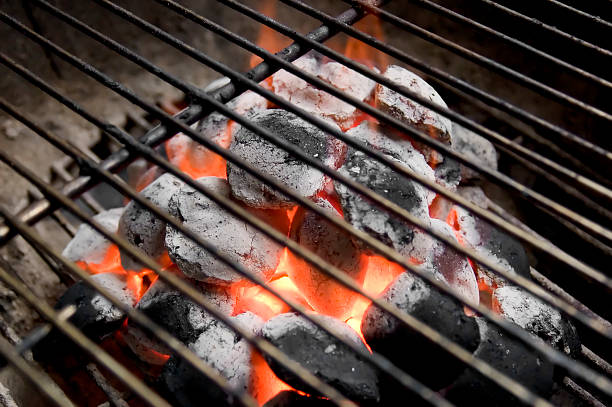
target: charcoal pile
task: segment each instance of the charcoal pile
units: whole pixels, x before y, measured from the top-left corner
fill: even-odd
[[[460,404],[476,393],[492,405],[517,403],[487,378],[480,376],[439,346],[332,277],[326,269],[312,263],[221,206],[215,196],[229,200],[338,269],[366,292],[406,313],[544,397],[551,391],[554,373],[550,361],[474,313],[469,305],[483,304],[541,340],[575,358],[581,344],[572,325],[562,315],[429,234],[429,229],[482,255],[509,273],[530,278],[527,255],[519,242],[461,208],[442,201],[435,192],[367,153],[373,151],[424,179],[459,192],[479,175],[417,141],[380,123],[284,70],[277,73],[265,85],[282,97],[331,124],[362,147],[357,148],[250,92],[230,102],[229,107],[246,116],[256,127],[243,127],[214,112],[194,127],[204,137],[237,155],[243,162],[275,180],[291,192],[313,202],[318,212],[299,206],[294,199],[251,174],[242,164],[227,162],[180,133],[166,145],[169,159],[196,181],[191,186],[170,174],[161,175],[142,190],[142,196],[177,221],[170,225],[136,202],[98,215],[95,219],[196,289],[233,324],[269,342],[320,379],[361,405],[391,405],[407,391],[353,350],[380,354],[416,379]],[[82,226],[63,254],[93,274],[95,280],[115,294],[127,306],[139,310],[177,338],[226,379],[234,390],[255,395],[262,406],[329,405],[323,394],[277,360],[254,349],[252,344],[174,287],[159,279],[139,262],[87,226]],[[131,352],[147,364],[162,366],[157,383],[167,397],[179,406],[230,405],[235,402],[191,365],[178,356],[85,283],[79,282],[70,288],[56,306],[78,305],[72,321],[97,341],[118,330]],[[498,155],[490,142],[451,122],[440,114],[317,54],[310,53],[295,61],[297,66],[416,129],[495,170]],[[402,267],[383,258],[371,246],[322,216],[345,220],[358,231],[396,250],[416,269],[453,291],[467,306]],[[368,198],[302,161],[293,151],[299,150],[324,166],[354,180],[408,212],[421,223],[421,228],[386,210]],[[439,106],[447,107],[439,94],[424,80],[403,67],[392,65],[381,71],[385,77]],[[221,255],[309,311],[304,316],[249,280],[217,255]],[[185,228],[217,249],[211,253],[185,233]],[[280,139],[275,143],[261,135],[257,128],[266,129]]]

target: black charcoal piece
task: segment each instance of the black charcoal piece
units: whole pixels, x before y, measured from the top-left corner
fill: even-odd
[[[580,357],[581,344],[574,326],[557,310],[541,301],[518,287],[512,286],[498,287],[493,294],[494,303],[496,308],[504,317],[550,344],[558,350],[574,358]]]
[[[251,381],[251,357],[252,349],[247,341],[221,322],[214,320],[190,347],[202,360],[228,380],[231,387],[239,391],[246,392]],[[208,405],[234,405],[232,398],[225,394],[208,378],[186,361],[177,356],[173,356],[163,368],[160,379],[163,388],[173,402],[178,406],[185,407]],[[258,334],[264,321],[254,314],[247,312],[229,319],[254,335]]]
[[[65,293],[60,297],[55,306],[56,311],[71,305],[76,306],[76,311],[68,320],[91,339],[95,341],[99,341],[119,329],[125,319],[125,313],[100,294],[97,290],[91,287],[83,281],[79,281],[67,289]],[[125,276],[113,273],[101,273],[91,276],[95,282],[110,292],[113,296],[127,306],[132,307],[137,299],[135,293],[127,287]],[[41,360],[49,358],[58,357],[64,351],[68,351],[72,346],[72,342],[58,331],[54,330],[35,347],[34,351],[36,358]]]
[[[62,252],[63,256],[72,261],[80,261],[99,264],[103,261],[104,257],[112,243],[86,223],[82,223],[79,227],[75,235]],[[117,231],[119,220],[125,208],[115,208],[104,211],[94,216],[93,219],[102,225],[108,232],[113,233]]]
[[[296,392],[287,390],[281,392],[264,404],[264,407],[329,407],[337,405],[329,400],[306,395],[303,395]]]
[[[299,208],[293,219],[290,237],[303,247],[312,251],[343,271],[359,284],[363,283],[367,266],[365,257],[348,234],[313,212]],[[289,276],[315,311],[344,320],[350,318],[353,305],[359,297],[351,290],[345,287],[316,267],[292,253],[292,259],[291,266],[288,271]],[[332,216],[342,217],[328,201],[318,197],[315,202],[323,211]]]
[[[119,233],[125,237],[129,242],[142,250],[148,255],[156,258],[165,252],[164,242],[166,223],[151,212],[132,200],[126,207],[119,221]],[[168,211],[168,205],[171,198],[180,188],[184,183],[170,174],[164,174],[158,178],[141,191],[142,195],[154,205],[164,211]],[[139,271],[143,266],[135,259],[122,252],[121,257],[122,265],[125,269]]]
[[[497,160],[497,153],[492,143],[483,137],[457,124],[453,124],[453,128],[452,149],[466,156],[469,159],[486,167],[493,170],[497,170],[498,165]],[[461,178],[462,182],[473,179],[480,178],[480,174],[476,171],[463,165],[460,165]]]
[[[267,280],[278,266],[283,247],[252,226],[232,215],[199,192],[188,186],[184,186],[172,199],[170,205],[170,212],[179,219],[183,221],[183,225],[196,233],[204,240],[212,244],[221,251],[259,277]],[[173,227],[167,226],[165,242],[170,257],[186,276],[206,282],[218,284],[230,284],[245,278]],[[283,233],[288,233],[289,221],[285,211],[245,208],[251,213]],[[228,198],[230,197],[230,189],[226,180],[214,177],[204,177],[197,180],[205,189]]]
[[[136,309],[142,312],[185,344],[190,344],[196,341],[200,334],[208,329],[210,324],[215,322],[214,317],[194,302],[184,294],[158,279],[147,291],[137,304]],[[158,364],[163,362],[165,358],[158,358],[159,354],[169,354],[169,350],[155,337],[147,333],[131,321],[129,321],[124,337],[131,349],[142,359],[150,363]],[[233,311],[235,300],[228,287],[208,285],[192,280],[187,282],[195,285],[203,296],[222,313],[229,316]]]
[[[360,152],[349,147],[344,165],[338,170],[343,174],[351,178],[406,210],[426,223],[429,221],[428,204],[428,193],[422,186]],[[416,230],[414,226],[394,216],[359,194],[338,182],[334,182],[334,187],[339,197],[345,219],[355,227],[364,232],[399,251],[403,255],[410,256],[413,249],[412,244]]]
[[[474,352],[474,356],[520,383],[535,393],[546,399],[552,390],[553,380],[553,364],[545,358],[482,318],[476,318],[480,334],[480,344]],[[458,405],[481,405],[514,406],[520,405],[520,401],[488,379],[471,369],[466,369],[461,375],[447,390],[446,396],[448,400]]]
[[[234,134],[230,150],[263,172],[277,179],[292,191],[304,197],[313,197],[323,189],[326,178],[323,173],[301,161],[296,157],[247,129],[241,126]],[[250,115],[252,122],[269,130],[313,158],[319,160],[329,167],[336,168],[343,151],[342,143],[313,125],[308,123],[291,113],[278,109],[270,109]],[[232,163],[228,162],[227,173],[233,196],[250,206],[260,208],[283,208],[295,206],[294,202]]]
[[[268,340],[295,361],[299,363],[320,379],[338,389],[341,393],[355,401],[376,402],[379,398],[377,373],[373,368],[359,357],[348,347],[298,314],[292,313],[286,313],[273,317],[265,323],[262,329],[262,336]],[[318,321],[332,331],[335,335],[366,349],[356,332],[345,323],[329,316],[312,314]],[[293,374],[274,361],[267,358],[268,363],[277,376],[291,386],[312,395],[319,395],[318,391],[310,387]]]
[[[361,329],[365,339],[371,349],[388,357],[399,367],[419,380],[437,390],[451,383],[463,371],[463,365],[448,353],[377,306],[372,304],[366,311],[362,321]],[[440,293],[417,277],[405,271],[382,294],[380,299],[394,305],[432,328],[453,342],[471,351],[476,349],[479,341],[478,328],[475,320],[465,314],[463,306],[457,301]],[[403,392],[396,383],[386,383],[383,392]]]

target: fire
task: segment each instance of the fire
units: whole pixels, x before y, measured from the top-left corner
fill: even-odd
[[[226,170],[226,161],[224,158],[201,145],[184,134],[180,133],[167,141],[165,145],[166,151],[169,161],[175,165],[182,171],[194,179],[206,176],[212,176],[227,179]],[[227,139],[231,139],[231,130],[232,122],[229,121],[225,130]]]
[[[364,64],[372,68],[384,68],[389,64],[389,60],[387,54],[379,51],[353,37],[348,37],[344,52],[345,56]],[[354,27],[364,33],[374,37],[379,40],[384,41],[385,38],[381,21],[377,16],[370,14],[355,24]]]
[[[262,25],[258,35],[257,45],[265,49],[270,52],[275,53],[289,45],[291,42],[289,38],[285,37],[270,27]],[[265,0],[260,3],[262,4],[259,11],[271,18],[276,18],[276,8],[277,0]],[[249,62],[249,67],[252,68],[264,60],[256,55],[252,55]]]

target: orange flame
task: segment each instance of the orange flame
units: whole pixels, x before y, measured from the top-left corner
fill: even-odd
[[[273,29],[265,25],[262,25],[258,35],[257,45],[265,49],[270,52],[275,53],[289,45],[291,42],[289,38],[283,36]],[[264,0],[259,11],[271,18],[276,18],[276,8],[277,0]],[[264,60],[253,54],[250,59],[249,67],[252,68]]]
[[[389,60],[387,54],[379,51],[353,37],[349,37],[346,43],[344,55],[356,61],[364,64],[372,68],[376,67],[383,70],[389,64]],[[382,41],[385,39],[380,19],[374,15],[370,14],[355,24],[354,27],[362,32]]]

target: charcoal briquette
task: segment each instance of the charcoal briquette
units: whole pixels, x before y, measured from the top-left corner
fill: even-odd
[[[106,254],[112,243],[86,223],[82,223],[79,227],[74,237],[63,250],[62,255],[72,261],[79,261],[98,264],[102,262]],[[101,212],[92,218],[99,223],[110,233],[114,233],[117,231],[120,218],[125,208],[115,208]]]

